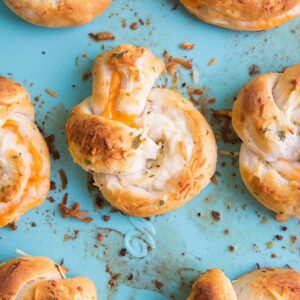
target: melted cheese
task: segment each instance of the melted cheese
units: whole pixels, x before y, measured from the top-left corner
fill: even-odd
[[[116,102],[118,98],[121,88],[122,75],[118,71],[114,71],[112,75],[112,78],[110,86],[109,99],[105,109],[103,113],[102,114],[103,117],[113,120],[121,122],[130,127],[137,127],[136,124],[136,116],[134,115],[129,115],[125,113],[123,113],[117,110],[116,106]]]
[[[32,164],[31,169],[33,173],[33,174],[30,179],[30,183],[33,183],[38,181],[41,180],[40,173],[43,168],[43,162],[40,154],[34,146],[31,139],[30,138],[22,136],[22,135],[19,131],[19,125],[18,123],[11,120],[7,120],[6,124],[2,127],[5,129],[9,130],[18,136],[18,143],[25,145],[32,157]]]
[[[200,6],[199,1],[195,0],[182,0],[182,3],[193,8],[199,8]]]

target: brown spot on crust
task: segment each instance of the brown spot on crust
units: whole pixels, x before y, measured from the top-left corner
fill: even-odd
[[[259,78],[256,78],[255,83],[255,84],[250,83],[243,88],[242,93],[243,100],[242,103],[243,107],[242,111],[252,114],[257,111],[257,106],[261,106],[263,104],[263,100],[262,99],[259,95],[260,95],[262,90],[264,90],[264,86],[261,86],[265,84],[266,83],[262,82]]]
[[[90,118],[88,119],[82,121],[84,122],[76,122],[71,125],[69,138],[77,144],[80,145],[81,151],[88,155],[93,155],[98,153],[102,151],[109,150],[110,146],[107,138],[105,138],[106,134],[110,135],[108,128],[104,125],[100,123],[94,118]]]

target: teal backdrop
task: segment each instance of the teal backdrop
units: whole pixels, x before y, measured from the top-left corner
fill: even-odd
[[[190,72],[181,68],[178,72],[178,85],[182,94],[188,97],[187,89],[182,83],[205,90],[198,103],[219,137],[218,150],[238,151],[239,143],[229,143],[236,138],[231,131],[222,134],[220,126],[229,121],[212,118],[212,110],[231,109],[234,98],[250,78],[249,67],[255,63],[263,73],[277,71],[300,61],[300,19],[268,32],[254,33],[245,33],[226,30],[202,23],[187,13],[181,5],[175,6],[176,0],[116,0],[104,14],[85,26],[66,29],[50,29],[34,26],[22,20],[9,11],[1,0],[0,7],[0,74],[17,80],[27,88],[35,104],[37,121],[46,136],[55,135],[54,145],[60,155],[60,159],[52,161],[52,179],[56,184],[56,189],[49,194],[56,202],[45,201],[44,205],[27,213],[17,224],[17,231],[6,228],[0,229],[0,260],[5,261],[17,256],[16,248],[29,254],[47,256],[59,262],[63,259],[70,271],[69,276],[86,275],[95,281],[100,299],[141,300],[185,299],[189,292],[193,281],[203,270],[215,267],[222,268],[231,279],[253,269],[257,265],[283,267],[289,265],[300,271],[299,250],[300,242],[292,237],[299,236],[300,223],[294,218],[285,223],[287,230],[282,232],[282,225],[274,220],[273,215],[252,198],[240,179],[237,159],[218,154],[218,185],[210,184],[204,191],[183,207],[165,215],[156,217],[148,221],[154,229],[151,236],[156,246],[143,258],[136,258],[128,253],[124,256],[119,254],[124,245],[124,235],[135,227],[126,216],[112,210],[108,204],[96,205],[97,191],[89,189],[88,176],[80,167],[73,163],[67,148],[64,127],[72,107],[91,94],[91,78],[82,81],[82,74],[91,69],[96,55],[123,43],[130,43],[149,47],[160,58],[165,50],[174,56],[191,58],[200,82],[192,82]],[[69,196],[69,203],[80,202],[81,208],[88,211],[95,220],[87,225],[75,219],[63,219],[58,206],[66,192]],[[95,42],[87,34],[101,31],[111,31],[116,37],[115,41]],[[68,179],[67,189],[62,189],[59,174],[60,169],[64,170]],[[179,45],[186,41],[195,44],[195,49],[191,51],[181,50]],[[58,97],[52,97],[45,92],[46,87],[58,93]],[[143,21],[136,30],[130,30],[130,23]],[[220,220],[215,220],[211,214],[212,210],[220,213]],[[207,65],[212,58],[217,58],[217,62],[212,66]],[[103,242],[96,239],[99,233],[104,236]],[[110,216],[108,223],[103,220],[104,214]],[[277,234],[283,235],[283,240],[274,239]],[[234,245],[234,252],[228,249]],[[216,102],[208,99],[215,98]]]

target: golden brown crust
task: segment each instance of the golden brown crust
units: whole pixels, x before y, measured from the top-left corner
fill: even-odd
[[[259,299],[272,300],[274,299],[295,300],[300,298],[300,273],[290,269],[274,268],[263,268],[265,269],[256,270],[246,274],[233,281],[233,285],[237,295],[238,299],[245,299],[252,300]]]
[[[75,278],[57,280],[37,280],[35,283],[29,284],[25,292],[22,296],[22,300],[42,300],[46,299],[67,300],[80,300],[78,299],[87,300],[97,300],[95,286],[93,282],[87,278],[83,277],[77,277]]]
[[[177,93],[162,89],[152,89],[154,82],[164,68],[164,64],[145,48],[128,45],[123,45],[99,56],[94,67],[93,95],[74,108],[66,126],[67,137],[69,148],[75,162],[79,163],[85,170],[93,172],[95,181],[106,199],[115,207],[128,214],[143,217],[164,213],[177,208],[183,205],[208,184],[215,171],[216,161],[216,145],[213,133],[205,119],[192,105]],[[161,123],[158,127],[156,122]]]
[[[49,191],[50,181],[50,160],[48,150],[45,142],[34,122],[34,108],[27,92],[21,85],[14,81],[0,76],[0,146],[1,152],[4,156],[0,163],[0,227],[4,226],[13,221],[17,221],[22,214],[31,209],[38,206],[43,202]]]
[[[299,136],[299,125],[300,117],[297,108],[300,101],[299,93],[300,73],[300,65],[296,65],[285,70],[283,74],[273,73],[258,76],[245,85],[233,106],[232,118],[233,126],[237,133],[244,143],[241,148],[240,155],[240,170],[243,181],[253,196],[269,209],[276,212],[279,220],[284,221],[290,216],[300,217],[300,193]]]
[[[10,9],[25,20],[33,24],[49,27],[63,27],[78,26],[89,22],[98,16],[111,4],[112,0],[50,0],[46,1],[36,0],[5,0],[5,2]]]
[[[300,14],[300,0],[271,0],[267,1],[261,0],[256,1],[252,0],[245,0],[241,1],[233,0],[180,0],[183,5],[193,14],[200,19],[206,22],[223,27],[236,30],[257,31],[269,29],[273,28],[291,20]]]
[[[214,135],[212,130],[205,119],[188,101],[181,97],[176,93],[171,91],[160,89],[155,89],[149,96],[150,99],[154,98],[155,93],[163,95],[163,99],[171,107],[176,103],[180,108],[182,112],[185,116],[188,123],[188,127],[191,129],[194,142],[194,147],[191,159],[184,169],[178,177],[172,178],[165,184],[165,189],[171,191],[168,195],[167,199],[163,201],[163,197],[145,193],[136,193],[136,191],[128,189],[122,187],[114,189],[109,188],[102,179],[100,174],[95,174],[96,181],[103,183],[100,188],[103,195],[113,206],[130,215],[144,217],[166,213],[182,206],[209,184],[210,178],[214,175],[216,159],[216,148]],[[177,104],[181,102],[181,105]]]
[[[294,181],[287,181],[282,182],[280,175],[270,167],[267,167],[263,174],[260,173],[261,167],[265,165],[265,161],[258,158],[249,168],[249,164],[244,164],[245,159],[244,156],[240,155],[240,170],[243,181],[255,199],[259,201],[263,205],[276,213],[276,219],[281,222],[287,221],[290,216],[300,218],[300,203],[299,205],[300,194],[299,190],[300,184]],[[245,150],[241,153],[248,153],[249,150]],[[245,147],[243,144],[241,148]]]
[[[230,281],[224,274],[221,270],[217,269],[211,269],[204,273],[200,275],[200,276],[193,285],[192,291],[187,300],[235,300],[237,299],[232,285]]]
[[[97,299],[95,286],[90,280],[84,277],[79,277],[71,279],[64,279],[63,277],[67,271],[63,267],[59,266],[49,259],[44,257],[31,257],[27,256],[25,257],[17,258],[1,265],[0,266],[0,291],[1,299],[10,300],[20,299],[27,300],[35,300],[50,299],[51,296],[58,300],[68,300],[83,299],[95,300]]]
[[[129,140],[124,138],[124,127],[119,124],[94,115],[90,116],[87,119],[80,106],[76,106],[72,111],[71,115],[66,127],[68,135],[69,147],[75,161],[86,168],[87,170],[100,172],[109,168],[114,172],[114,164],[115,160],[121,160],[125,158],[130,158],[133,154],[132,143],[134,136]]]
[[[0,265],[0,295],[3,296],[3,299],[14,299],[17,295],[19,291],[23,286],[27,282],[29,282],[38,278],[52,278],[52,277],[56,279],[61,277],[54,263],[50,259],[42,257],[23,257],[21,258],[14,259],[4,264]]]
[[[265,268],[263,269],[255,270],[244,275],[235,280],[231,283],[221,270],[217,269],[209,270],[201,275],[193,285],[192,291],[187,300],[256,300],[260,299],[267,300],[295,300],[300,298],[300,273],[290,269],[276,268]]]

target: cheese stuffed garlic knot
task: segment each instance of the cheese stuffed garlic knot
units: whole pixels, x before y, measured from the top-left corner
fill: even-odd
[[[48,27],[63,27],[78,26],[89,22],[98,16],[111,4],[112,0],[5,0],[6,5],[15,13],[23,19],[33,24]]]
[[[49,191],[50,179],[50,161],[47,147],[43,138],[34,122],[34,107],[26,90],[19,84],[7,78],[0,77],[0,227],[4,226],[11,222],[18,220],[20,216],[29,210],[39,205],[43,202]]]
[[[43,300],[47,299],[66,300],[96,300],[97,296],[96,287],[92,281],[85,277],[65,278],[67,271],[64,267],[56,264],[51,260],[45,257],[35,257],[26,256],[17,258],[0,265],[0,299],[7,300]]]
[[[278,220],[285,221],[289,216],[300,217],[300,64],[287,69],[282,73],[274,73],[257,76],[243,88],[233,107],[232,122],[235,130],[243,142],[240,152],[240,170],[242,178],[247,187],[254,197],[270,210],[276,212]]]
[[[265,268],[250,272],[231,282],[220,269],[211,269],[201,275],[193,285],[192,291],[187,300],[276,300],[293,300],[300,299],[300,273],[290,269],[274,268]]]
[[[300,15],[300,0],[219,0],[180,0],[181,3],[194,15],[205,22],[213,24],[218,26],[236,30],[257,31],[271,29],[289,21]]]
[[[164,63],[145,48],[128,45],[122,45],[97,57],[94,68],[93,77],[93,95],[74,108],[66,127],[69,148],[74,160],[86,170],[93,173],[95,182],[106,199],[115,207],[128,214],[142,217],[164,213],[182,206],[209,183],[215,171],[216,161],[216,144],[212,130],[202,115],[193,107],[191,103],[181,97],[178,93],[165,89],[152,88],[156,80],[165,68]]]

